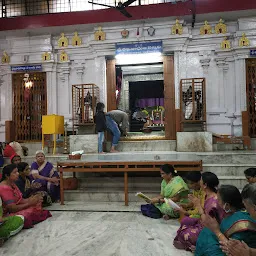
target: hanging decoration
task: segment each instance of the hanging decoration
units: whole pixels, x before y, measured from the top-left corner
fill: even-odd
[[[218,34],[226,34],[227,32],[227,28],[226,24],[224,24],[222,19],[220,19],[219,22],[215,27],[215,33]]]
[[[6,52],[5,50],[3,53],[2,59],[2,63],[5,64],[9,63],[10,62],[10,58]]]
[[[239,46],[241,47],[245,47],[250,46],[250,40],[247,38],[245,33],[243,33],[241,38],[239,40]]]
[[[138,38],[140,35],[140,30],[138,26],[137,31],[137,33],[136,34]]]
[[[125,29],[121,31],[121,34],[122,38],[125,38],[123,39],[128,38],[129,34],[129,31]]]
[[[172,26],[172,34],[181,35],[182,35],[183,31],[183,27],[182,24],[180,24],[178,19],[176,19],[176,21],[175,25]]]
[[[155,28],[152,26],[150,26],[147,30],[149,36],[154,36],[155,34]]]
[[[30,75],[27,73],[25,73],[24,76],[24,78],[23,78],[25,90],[24,91],[24,97],[26,101],[28,101],[30,97],[30,91],[33,86],[33,82],[30,79]]]
[[[72,46],[81,46],[82,42],[82,41],[81,37],[78,36],[78,32],[74,32],[74,35],[72,39]]]
[[[61,36],[58,41],[58,46],[61,47],[67,47],[68,45],[68,39],[69,38],[65,37],[64,33],[61,33]]]
[[[51,54],[48,52],[46,52],[42,54],[42,60],[43,62],[48,61],[52,60],[51,59]]]
[[[106,38],[106,34],[103,30],[102,32],[102,27],[97,28],[99,29],[94,33],[94,39],[97,41],[104,41]]]
[[[60,55],[60,62],[67,62],[68,60],[68,56],[66,52],[64,51],[62,51]]]
[[[228,38],[226,36],[223,41],[221,43],[221,49],[225,50],[226,49],[230,49],[231,47],[230,41],[226,39]]]
[[[203,35],[207,35],[212,34],[212,28],[208,23],[208,21],[205,21],[204,26],[203,25],[200,29],[200,34]]]

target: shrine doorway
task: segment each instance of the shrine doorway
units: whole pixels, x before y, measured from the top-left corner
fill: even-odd
[[[15,137],[15,141],[23,142],[26,141],[41,141],[42,137],[42,127],[41,129],[42,115],[47,115],[47,99],[46,72],[36,72],[34,73],[16,73],[12,75],[13,106],[12,111],[14,129]]]
[[[157,79],[152,78],[147,80],[153,81],[157,80],[159,81],[163,81],[163,108],[159,110],[164,112],[163,120],[163,124],[160,122],[158,130],[164,124],[164,131],[161,135],[155,138],[149,134],[146,136],[132,136],[131,138],[135,140],[146,139],[163,139],[176,140],[176,131],[175,108],[175,97],[174,74],[174,56],[162,56],[163,62],[159,63],[152,63],[149,65],[156,65],[161,66],[161,71],[157,72],[151,72],[148,66],[148,75],[152,75],[156,74],[162,77]],[[115,109],[119,109],[127,112],[127,110],[130,111],[130,105],[124,104],[122,101],[122,90],[124,87],[120,89],[120,77],[124,78],[122,72],[123,67],[117,66],[114,59],[110,60],[107,60],[107,111]],[[156,112],[158,112],[159,108],[161,104],[155,107]],[[124,90],[124,94],[129,93],[129,85],[128,87],[128,92],[126,87],[126,91]],[[133,66],[136,70],[136,65],[132,65]],[[147,65],[147,63],[140,65]],[[136,81],[129,81],[131,82],[137,82]],[[134,113],[130,113],[130,117],[131,115]],[[130,75],[132,76],[132,72]],[[156,113],[159,117],[158,113]],[[152,118],[152,112],[151,115]]]

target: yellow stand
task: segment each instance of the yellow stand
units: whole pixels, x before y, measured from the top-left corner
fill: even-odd
[[[56,134],[64,134],[64,116],[54,115],[46,115],[42,116],[42,151],[44,148],[44,134],[53,135],[54,145],[53,150],[53,154],[57,153],[56,152]]]

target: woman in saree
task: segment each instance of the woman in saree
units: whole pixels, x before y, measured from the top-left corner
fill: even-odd
[[[221,225],[214,217],[207,215],[204,220],[205,228],[201,232],[198,238],[196,246],[195,255],[198,256],[222,256],[226,255],[220,247],[220,243],[226,244],[229,240],[233,239],[241,241],[241,244],[245,244],[249,247],[256,248],[256,224],[248,212],[244,211],[244,207],[241,195],[239,191],[236,187],[229,185],[224,185],[219,188],[217,196],[219,204],[224,210],[226,213],[226,217],[221,221]]]
[[[164,164],[161,168],[160,173],[163,180],[161,184],[161,191],[160,195],[154,198],[149,202],[151,204],[143,205],[141,206],[141,210],[143,215],[153,218],[161,218],[163,215],[166,219],[170,217],[175,218],[179,217],[179,215],[170,205],[166,203],[164,199],[170,199],[177,203],[187,203],[188,188],[187,185],[182,178],[178,176],[177,172],[174,167],[168,164]]]
[[[200,200],[201,205],[204,205],[205,197],[205,193],[200,184],[201,178],[202,176],[200,171],[191,171],[186,175],[185,179],[189,189],[190,189],[190,194],[192,194],[192,195]],[[200,215],[198,209],[194,207],[192,200],[187,203],[185,204],[180,203],[179,205],[186,210],[190,217],[199,218],[200,218]],[[183,217],[185,217],[181,215],[181,219]]]
[[[6,240],[10,237],[15,235],[21,231],[23,227],[24,223],[24,217],[20,215],[21,216],[12,216],[4,218],[3,219],[3,214],[2,201],[0,196],[0,248]]]
[[[196,244],[197,239],[200,233],[203,228],[203,221],[206,214],[213,214],[214,216],[218,216],[218,219],[222,219],[224,214],[223,210],[221,208],[218,204],[217,197],[217,188],[219,181],[217,177],[214,173],[208,172],[204,172],[201,179],[200,184],[201,188],[204,192],[205,196],[204,200],[201,199],[193,195],[189,195],[189,199],[193,204],[195,211],[192,215],[189,211],[186,211],[182,206],[179,211],[180,215],[181,225],[178,231],[173,243],[176,248],[185,250],[190,251],[194,251]]]
[[[18,170],[15,164],[11,164],[3,167],[3,172],[2,179],[0,185],[0,196],[3,202],[3,207],[4,217],[7,217],[15,215],[22,215],[24,218],[24,228],[31,228],[35,224],[41,222],[52,216],[51,215],[50,212],[42,209],[42,196],[38,195],[32,196],[26,199],[22,199],[22,194],[18,188],[15,183],[19,176]]]
[[[40,183],[42,186],[42,190],[48,192],[51,197],[53,202],[58,202],[60,198],[60,194],[59,177],[58,173],[55,169],[51,163],[45,160],[45,156],[44,151],[40,150],[36,152],[36,161],[32,163],[31,167],[32,183],[35,182]]]
[[[222,239],[220,239],[220,242],[222,250],[226,255],[233,256],[256,256],[256,250],[255,248],[251,248],[243,241],[238,240],[234,239],[225,239],[227,238],[225,234],[221,233],[221,232],[218,225],[213,219],[209,219],[209,224],[206,225],[214,232],[217,232],[221,237],[222,235]],[[256,184],[251,183],[245,186],[242,192],[242,196],[243,202],[247,211],[250,215],[252,219],[256,222]]]
[[[16,184],[23,196],[23,198],[29,198],[30,196],[37,195],[41,195],[43,198],[43,207],[48,206],[52,204],[51,198],[46,191],[43,191],[43,188],[41,184],[37,182],[33,182],[32,184],[29,178],[30,172],[30,168],[27,162],[22,162],[16,165],[19,173],[19,177],[17,181],[15,182]]]

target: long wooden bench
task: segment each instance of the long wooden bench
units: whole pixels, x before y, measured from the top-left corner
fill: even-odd
[[[57,162],[57,167],[60,174],[60,193],[61,205],[65,204],[64,203],[63,175],[64,172],[73,172],[74,178],[76,172],[89,173],[97,173],[101,172],[108,173],[119,172],[124,173],[124,185],[125,205],[128,206],[128,173],[137,172],[153,172],[160,171],[160,166],[164,164],[169,164],[174,166],[177,171],[202,171],[202,161],[139,161],[131,162],[133,161],[117,162],[110,161],[98,162],[90,162],[82,160],[66,160]]]

